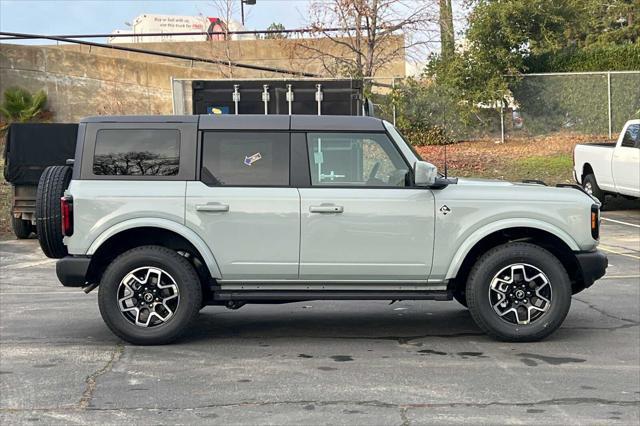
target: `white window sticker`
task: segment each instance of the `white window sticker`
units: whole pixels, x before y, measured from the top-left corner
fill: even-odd
[[[262,158],[261,154],[259,152],[249,156],[245,156],[244,163],[245,165],[250,166]]]

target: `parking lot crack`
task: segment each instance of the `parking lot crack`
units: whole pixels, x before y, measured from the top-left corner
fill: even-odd
[[[401,426],[409,426],[410,424],[409,420],[407,417],[407,408],[405,407],[401,407],[400,410]]]
[[[286,405],[306,405],[311,404],[319,406],[353,405],[392,409],[399,409],[403,426],[408,424],[407,411],[414,409],[479,408],[498,407],[522,407],[527,408],[545,406],[559,406],[594,405],[628,407],[640,407],[640,400],[612,400],[599,398],[567,397],[536,401],[516,402],[501,401],[479,402],[452,402],[430,403],[391,403],[375,400],[358,401],[344,400],[317,401],[313,400],[258,401],[246,401],[233,403],[211,404],[183,407],[165,407],[161,409],[174,411],[219,408],[264,407]],[[89,411],[104,412],[145,411],[158,411],[158,407],[90,407],[84,407]],[[64,412],[68,410],[62,407],[18,408],[6,408],[0,408],[0,413],[35,412]],[[87,404],[91,401],[87,399]]]
[[[124,346],[122,343],[118,343],[114,347],[106,364],[85,378],[85,389],[77,405],[77,408],[83,410],[88,408],[92,400],[96,387],[98,378],[103,375],[109,372],[122,355],[124,351]]]
[[[551,406],[567,406],[587,404],[591,404],[621,406],[640,406],[640,400],[610,400],[599,398],[566,397],[568,398],[558,398],[546,400],[542,400],[533,402],[508,402],[496,401],[483,403],[463,402],[442,403],[410,404],[402,406],[408,409],[423,408],[453,408],[457,407],[472,408],[485,408],[493,406],[518,407]]]
[[[356,340],[385,340],[396,341],[398,344],[403,345],[410,344],[412,341],[417,340],[431,338],[449,338],[468,337],[483,336],[485,333],[475,332],[459,332],[461,333],[432,334],[428,334],[412,336],[332,336],[331,339]]]
[[[578,301],[588,306],[589,308],[594,310],[607,317],[620,321],[630,323],[627,327],[633,325],[640,325],[640,322],[611,314],[600,308],[591,303],[581,299],[574,296],[573,299]]]

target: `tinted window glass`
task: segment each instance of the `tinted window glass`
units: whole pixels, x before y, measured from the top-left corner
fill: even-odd
[[[308,148],[312,186],[383,186],[400,187],[405,186],[408,169],[406,164],[386,134],[346,133],[308,133]]]
[[[628,126],[620,146],[627,147],[640,147],[640,125],[633,124]]]
[[[249,132],[207,132],[204,136],[202,157],[203,156],[201,179],[205,184],[212,186],[289,186],[289,133]]]
[[[179,160],[180,134],[178,130],[140,129],[131,130],[125,129],[104,129],[97,132],[94,156],[93,173],[97,175],[161,176],[173,176],[178,174]]]

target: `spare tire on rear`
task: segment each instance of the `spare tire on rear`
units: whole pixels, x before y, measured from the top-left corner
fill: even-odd
[[[37,190],[36,203],[36,223],[38,239],[42,250],[47,257],[52,258],[64,258],[68,253],[67,248],[63,243],[61,208],[60,201],[71,180],[72,172],[72,168],[68,166],[50,166],[45,169],[40,178]]]

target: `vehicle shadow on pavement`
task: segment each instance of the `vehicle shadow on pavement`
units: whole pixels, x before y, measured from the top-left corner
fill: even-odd
[[[326,338],[337,339],[379,339],[396,340],[401,342],[423,337],[442,337],[483,336],[482,332],[476,327],[467,309],[452,305],[448,310],[441,307],[428,312],[426,306],[415,303],[401,307],[402,311],[394,311],[392,306],[387,313],[378,305],[364,306],[364,310],[357,312],[347,311],[350,305],[344,304],[345,311],[340,311],[339,303],[325,302],[330,310],[315,301],[313,307],[296,303],[298,310],[284,309],[280,312],[266,311],[269,305],[244,307],[245,312],[227,311],[220,311],[221,307],[210,307],[203,310],[195,322],[178,342],[185,343],[201,340],[214,340],[218,338],[254,338],[321,339]]]
[[[607,196],[606,203],[602,210],[608,212],[620,210],[638,210],[640,213],[640,199],[631,200],[621,196]]]

